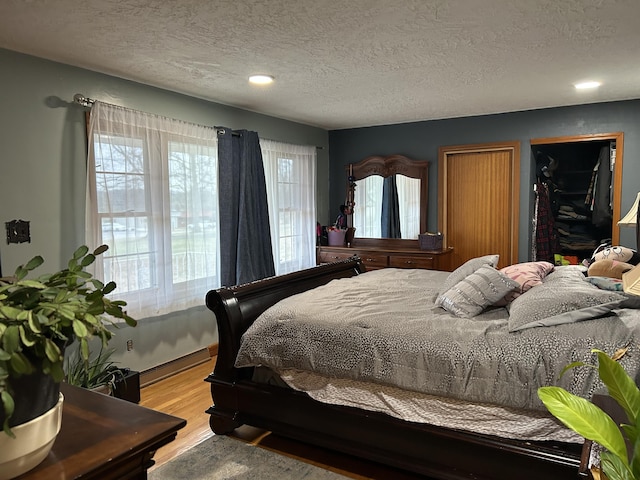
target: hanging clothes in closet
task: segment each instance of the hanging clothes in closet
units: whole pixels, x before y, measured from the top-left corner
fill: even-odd
[[[560,245],[551,204],[551,193],[548,183],[538,179],[536,185],[536,190],[535,233],[535,246],[534,259],[537,261],[546,261],[554,263],[554,254],[560,251]]]

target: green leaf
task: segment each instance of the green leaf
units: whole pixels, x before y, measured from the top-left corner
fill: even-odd
[[[628,424],[623,424],[619,426],[621,427],[626,437],[631,443],[635,443],[638,438],[638,433],[639,431],[637,426],[627,425]]]
[[[82,259],[81,264],[84,267],[86,267],[92,264],[95,260],[96,259],[94,255],[92,254],[88,254]]]
[[[60,349],[56,343],[49,338],[45,338],[44,344],[46,357],[52,362],[57,362],[62,361],[62,353]]]
[[[88,360],[90,354],[87,340],[83,337],[80,341],[80,348],[79,350],[81,354],[81,356],[85,361]]]
[[[20,375],[27,375],[33,373],[34,368],[26,356],[20,352],[15,352],[12,356],[10,362],[9,362],[12,370]]]
[[[39,289],[45,289],[46,285],[41,282],[36,280],[25,279],[18,282],[17,281],[17,285]]]
[[[576,396],[559,387],[548,386],[539,388],[537,394],[551,414],[557,418],[568,427],[587,439],[595,441],[628,464],[626,446],[620,430],[614,421],[602,410],[585,399]]]
[[[12,320],[17,320],[19,314],[22,310],[8,305],[1,305],[0,308],[0,314],[6,318]]]
[[[562,377],[568,370],[581,366],[583,366],[588,365],[583,362],[579,361],[577,361],[569,364],[564,367],[561,371],[559,377]]]
[[[640,414],[640,391],[634,382],[619,363],[613,360],[605,353],[601,351],[597,351],[599,366],[599,374],[600,378],[607,387],[611,397],[615,399],[625,411],[631,423],[635,424]]]
[[[59,382],[63,380],[64,376],[63,363],[61,359],[60,361],[53,363],[50,364],[49,369],[49,373],[52,377],[55,382]]]
[[[633,450],[630,465],[631,471],[634,479],[640,478],[640,441],[636,440],[632,442]]]
[[[116,283],[112,281],[109,281],[102,290],[104,295],[111,293],[116,287]]]
[[[15,352],[19,350],[20,346],[19,329],[17,325],[10,325],[3,334],[2,339],[2,348],[8,353],[12,355]]]
[[[18,281],[23,279],[27,276],[28,272],[23,266],[18,266],[14,274],[14,275]]]
[[[86,245],[82,245],[75,251],[73,255],[73,259],[78,260],[85,256],[89,250],[87,246]]]
[[[24,346],[28,348],[34,346],[36,343],[34,336],[31,332],[30,330],[26,329],[22,325],[19,327],[20,337],[21,341]]]
[[[15,435],[11,431],[9,427],[9,418],[13,415],[15,408],[15,404],[13,398],[8,391],[2,390],[0,393],[0,399],[2,403],[5,415],[5,420],[3,424],[3,428],[4,432],[12,438],[15,438]]]
[[[109,247],[108,246],[108,245],[103,244],[95,249],[93,253],[96,257],[97,256],[107,251]]]
[[[41,333],[42,331],[40,321],[39,322],[40,319],[38,315],[34,315],[32,311],[29,311],[28,320],[29,329],[33,332],[37,334]]]
[[[78,320],[74,319],[72,323],[74,333],[77,337],[82,338],[89,336],[89,332],[86,325],[80,320]]]
[[[636,480],[632,473],[627,464],[623,462],[620,458],[610,452],[602,452],[601,457],[601,466],[602,470],[609,480]]]
[[[42,256],[34,256],[23,268],[29,271],[33,270],[38,267],[44,263],[44,260]]]

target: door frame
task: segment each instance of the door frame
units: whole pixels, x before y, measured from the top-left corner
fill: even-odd
[[[448,193],[447,188],[448,156],[463,153],[475,153],[505,151],[511,152],[511,200],[512,208],[510,222],[511,250],[508,265],[518,263],[519,221],[520,187],[520,141],[508,141],[477,144],[450,146],[441,146],[438,150],[438,229],[444,236],[444,246],[448,249],[447,238],[447,221],[448,217],[447,206]]]
[[[535,138],[530,140],[530,146],[549,144],[586,142],[596,141],[615,140],[616,144],[616,157],[615,166],[613,174],[613,190],[612,227],[612,245],[618,245],[620,240],[620,227],[616,224],[621,217],[622,176],[623,168],[624,138],[624,132],[611,132],[613,133],[587,134],[557,137]],[[532,163],[536,160],[532,158]]]

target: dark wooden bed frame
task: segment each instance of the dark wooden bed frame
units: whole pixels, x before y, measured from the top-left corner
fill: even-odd
[[[384,414],[317,402],[301,392],[279,386],[262,384],[252,381],[253,368],[234,368],[234,362],[239,348],[241,336],[261,313],[281,299],[326,283],[332,279],[350,277],[365,271],[358,258],[324,265],[235,287],[212,290],[206,295],[206,305],[216,314],[219,337],[219,350],[214,372],[205,380],[211,384],[213,404],[208,410],[212,430],[217,434],[227,434],[244,424],[266,429],[273,433],[438,479],[473,479],[538,480],[591,478],[581,460],[581,446],[549,442],[526,442],[470,433],[434,426],[403,421]]]

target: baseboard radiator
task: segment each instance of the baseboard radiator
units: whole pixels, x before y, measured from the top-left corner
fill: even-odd
[[[197,351],[140,373],[140,386],[144,387],[188,369],[195,366],[211,360],[213,356],[217,355],[218,344],[214,344]]]

